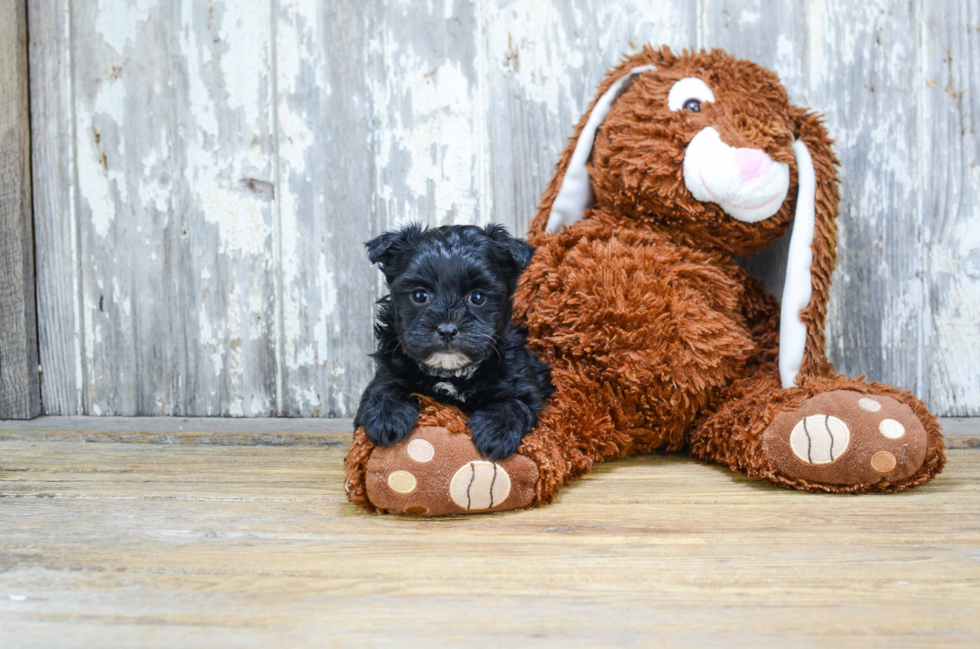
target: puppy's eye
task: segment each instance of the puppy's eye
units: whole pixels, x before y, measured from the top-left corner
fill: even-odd
[[[700,112],[701,103],[700,99],[692,98],[685,101],[683,105],[683,110],[688,110],[694,112]]]
[[[421,289],[418,289],[413,292],[411,297],[414,302],[418,304],[422,304],[428,301],[429,295],[426,291]]]
[[[485,303],[486,299],[486,295],[481,291],[478,290],[471,293],[469,297],[470,303],[476,306],[479,306]]]

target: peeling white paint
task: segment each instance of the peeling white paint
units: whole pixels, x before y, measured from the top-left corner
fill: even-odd
[[[348,404],[348,396],[346,392],[342,391],[337,391],[334,393],[335,397],[335,410],[338,412],[351,412],[351,408]]]
[[[165,182],[161,177],[169,168],[169,143],[167,137],[162,137],[158,144],[149,150],[142,160],[143,172],[139,181],[139,198],[141,204],[152,208],[161,213],[167,213],[170,209],[173,186],[170,178]]]
[[[749,46],[782,74],[794,100],[825,112],[843,164],[842,262],[830,307],[829,345],[845,369],[875,369],[848,359],[880,356],[879,378],[899,382],[927,343],[932,351],[924,370],[936,403],[959,413],[980,405],[976,355],[961,350],[978,348],[980,174],[972,125],[975,88],[954,78],[929,87],[933,67],[956,77],[960,55],[948,66],[944,49],[929,40],[916,61],[909,35],[918,29],[932,40],[948,38],[950,20],[926,5],[897,5],[884,0],[809,2],[763,10],[757,1],[732,4],[724,33],[704,33],[717,2],[562,3],[555,0],[403,1],[365,8],[305,0],[181,1],[162,16],[153,0],[100,0],[91,7],[75,5],[65,50],[74,42],[75,108],[57,119],[72,140],[78,183],[64,189],[80,221],[70,234],[77,290],[50,299],[77,315],[76,385],[86,385],[85,406],[92,414],[168,412],[195,398],[201,413],[259,416],[279,409],[267,375],[273,362],[285,382],[280,397],[291,414],[349,414],[369,373],[370,310],[381,280],[362,256],[361,243],[371,235],[409,221],[525,223],[561,149],[607,68],[648,41],[681,49],[695,44]],[[922,154],[956,144],[935,180],[924,176]],[[843,312],[857,294],[869,296],[877,316]],[[961,138],[921,140],[915,129],[931,130],[934,121]],[[364,209],[340,210],[361,200],[345,194],[373,189]],[[174,357],[139,365],[142,376],[126,373],[164,349]],[[896,244],[914,240],[921,256],[896,250]],[[142,402],[131,400],[131,384],[143,385]],[[936,206],[916,207],[922,195],[936,197]],[[346,20],[339,40],[334,17]]]
[[[82,101],[77,108],[79,128],[76,134],[78,151],[85,152],[78,160],[78,181],[81,199],[88,205],[91,221],[95,231],[101,238],[108,235],[115,217],[115,204],[128,202],[125,164],[122,159],[126,144],[121,129],[125,116],[126,88],[121,79],[106,80],[98,86],[92,106]],[[110,140],[110,128],[113,136]]]
[[[417,54],[412,42],[398,42],[396,30],[390,28],[383,53],[386,64],[394,72],[374,85],[372,101],[381,127],[378,164],[380,195],[387,204],[391,226],[396,227],[415,221],[446,223],[466,223],[487,219],[487,215],[478,213],[481,200],[488,200],[479,193],[482,186],[480,142],[485,141],[485,122],[479,114],[487,108],[476,103],[478,92],[476,81],[467,77],[458,62],[446,61],[434,65]]]
[[[474,93],[470,82],[457,66],[447,63],[438,68],[426,79],[415,79],[410,94],[415,124],[406,126],[398,120],[388,131],[391,147],[399,147],[410,154],[411,162],[404,175],[407,188],[418,197],[425,197],[431,190],[435,195],[435,217],[441,221],[448,218],[450,222],[473,222],[478,200],[473,182],[478,179],[477,163],[479,154],[473,145],[480,140],[475,128],[475,110],[483,110],[473,104]],[[421,71],[420,61],[405,52],[398,62],[401,69]],[[406,214],[396,216],[396,224],[419,219],[421,214],[412,214],[410,203]]]
[[[140,25],[150,19],[151,12],[158,4],[158,0],[98,0],[96,8],[95,30],[117,54],[124,55],[127,46],[135,42],[140,37],[139,30]]]
[[[253,395],[250,400],[250,406],[248,412],[248,417],[258,417],[264,415],[270,411],[270,404],[268,399],[258,395]]]
[[[744,27],[751,27],[760,23],[761,18],[761,14],[757,9],[753,8],[754,9],[744,9],[740,12],[739,23]]]
[[[283,278],[282,311],[283,365],[288,371],[315,366],[317,352],[308,340],[309,306],[305,291],[324,285],[325,255],[312,278],[314,286],[306,285],[311,277],[303,266],[305,246],[318,245],[300,223],[310,216],[304,213],[299,198],[311,192],[311,181],[308,175],[306,157],[315,150],[315,139],[309,116],[287,99],[301,89],[304,66],[314,73],[319,97],[328,97],[331,91],[325,77],[323,61],[316,52],[314,27],[318,14],[317,3],[309,1],[292,1],[283,6],[280,14],[285,16],[278,24],[277,54],[279,65],[277,72],[278,85],[279,155],[281,186],[279,201],[282,256],[279,262]],[[313,390],[297,386],[289,386],[292,400],[309,406],[313,404],[306,397]],[[326,316],[322,316],[322,303],[321,316],[313,326],[313,335],[324,335]]]
[[[540,26],[560,24],[561,10],[559,6],[550,2],[524,1],[509,5],[492,3],[488,8],[488,50],[498,65],[511,75],[526,99],[541,105],[549,116],[558,120],[561,105],[577,105],[584,98],[577,93],[572,80],[580,75],[587,63],[586,56],[588,49],[575,33],[569,33],[563,29],[552,29],[544,39]],[[588,67],[592,68],[592,61],[588,61]]]
[[[934,380],[941,381],[950,408],[969,408],[977,391],[980,380],[980,329],[980,282],[960,276],[951,279],[940,307],[933,317],[935,329],[940,333],[931,374]],[[962,402],[956,403],[958,397]]]
[[[314,388],[305,388],[301,386],[291,386],[294,402],[301,403],[310,408],[318,408],[321,404],[319,395]]]
[[[266,64],[270,56],[269,0],[236,0],[224,5],[226,14],[232,14],[222,21],[218,36],[222,52],[220,62],[225,109],[237,112],[240,121],[247,129],[252,129],[266,118],[270,90],[264,87],[270,82]]]
[[[777,38],[776,51],[775,55],[776,63],[776,67],[781,73],[784,83],[788,83],[786,77],[789,70],[797,70],[800,62],[798,57],[797,44],[792,38],[784,34],[780,34]]]

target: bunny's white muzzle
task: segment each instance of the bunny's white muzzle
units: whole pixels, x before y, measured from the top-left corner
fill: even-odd
[[[790,183],[790,165],[773,161],[765,152],[755,149],[735,148],[723,143],[715,127],[707,127],[700,131],[689,143],[684,158],[684,172],[685,184],[693,196],[699,201],[716,203],[729,215],[740,221],[752,223],[764,220],[776,214],[787,196]]]

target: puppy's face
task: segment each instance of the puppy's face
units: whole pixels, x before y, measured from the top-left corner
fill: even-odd
[[[387,233],[366,244],[371,262],[380,263],[390,289],[394,325],[402,352],[419,363],[437,369],[452,371],[462,369],[486,358],[493,352],[497,337],[507,327],[511,314],[511,299],[518,277],[529,262],[534,251],[523,241],[510,237],[502,227],[491,225],[484,229],[473,226],[447,226],[430,230],[413,225],[399,232]]]

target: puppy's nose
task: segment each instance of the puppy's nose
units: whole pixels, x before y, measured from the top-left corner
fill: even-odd
[[[445,342],[449,342],[453,340],[458,333],[458,328],[456,324],[450,323],[445,323],[437,326],[437,332],[441,335]]]

